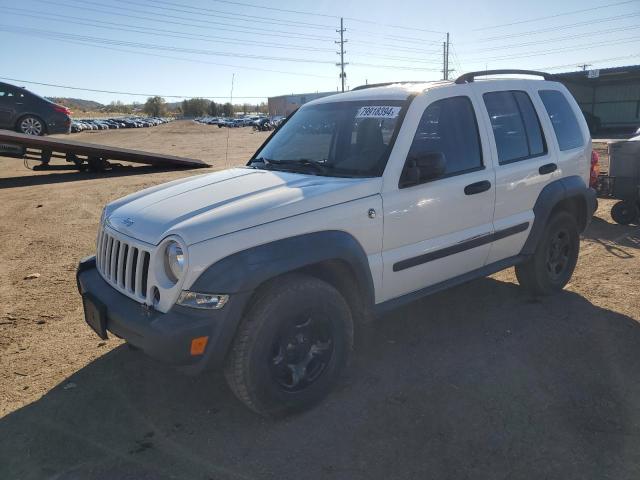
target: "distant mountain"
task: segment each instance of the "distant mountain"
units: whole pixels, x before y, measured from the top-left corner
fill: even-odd
[[[46,97],[50,100],[58,104],[65,106],[69,108],[73,111],[97,111],[103,109],[104,105],[98,102],[94,101],[74,98],[54,97]]]

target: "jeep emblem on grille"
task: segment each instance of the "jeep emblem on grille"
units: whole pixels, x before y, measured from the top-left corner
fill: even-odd
[[[125,226],[129,227],[134,224],[134,220],[131,218],[124,218],[126,219],[122,219],[121,221]]]

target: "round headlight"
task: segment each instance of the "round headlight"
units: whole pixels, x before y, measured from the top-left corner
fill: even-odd
[[[185,264],[185,258],[184,253],[180,245],[174,241],[170,241],[165,248],[165,268],[167,275],[173,282],[177,282],[181,277],[184,272]]]

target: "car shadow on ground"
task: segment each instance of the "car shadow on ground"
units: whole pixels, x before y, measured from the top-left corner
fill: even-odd
[[[197,479],[274,478],[385,479],[481,479],[623,479],[640,478],[640,325],[634,319],[596,306],[575,293],[567,292],[548,298],[533,300],[514,284],[487,278],[418,301],[360,329],[355,355],[343,379],[327,399],[309,412],[278,420],[260,419],[235,400],[219,374],[188,378],[159,365],[123,345],[81,369],[38,400],[0,420],[0,478],[79,480],[192,478]]]
[[[0,178],[0,189],[23,187],[91,180],[103,180],[107,178],[168,172],[179,170],[186,171],[194,169],[188,168],[151,166],[145,165],[139,166],[123,165],[107,171],[101,172],[93,172],[79,171],[74,166],[68,165],[63,165],[51,169],[57,173],[52,173],[41,171],[29,175]],[[202,173],[207,173],[207,169],[200,168],[196,170]]]
[[[592,222],[582,236],[584,240],[590,241],[602,247],[609,253],[619,258],[630,258],[636,255],[635,250],[640,249],[640,227],[633,225],[620,225],[613,222],[611,223],[599,217],[593,217]]]

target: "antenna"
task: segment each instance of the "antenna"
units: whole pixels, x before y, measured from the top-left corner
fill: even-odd
[[[229,168],[228,160],[229,142],[230,132],[231,128],[228,124],[227,127],[227,136],[226,140],[225,161],[225,169]],[[231,111],[231,115],[233,118],[233,95],[234,85],[235,73],[233,73],[232,76],[230,96]]]

